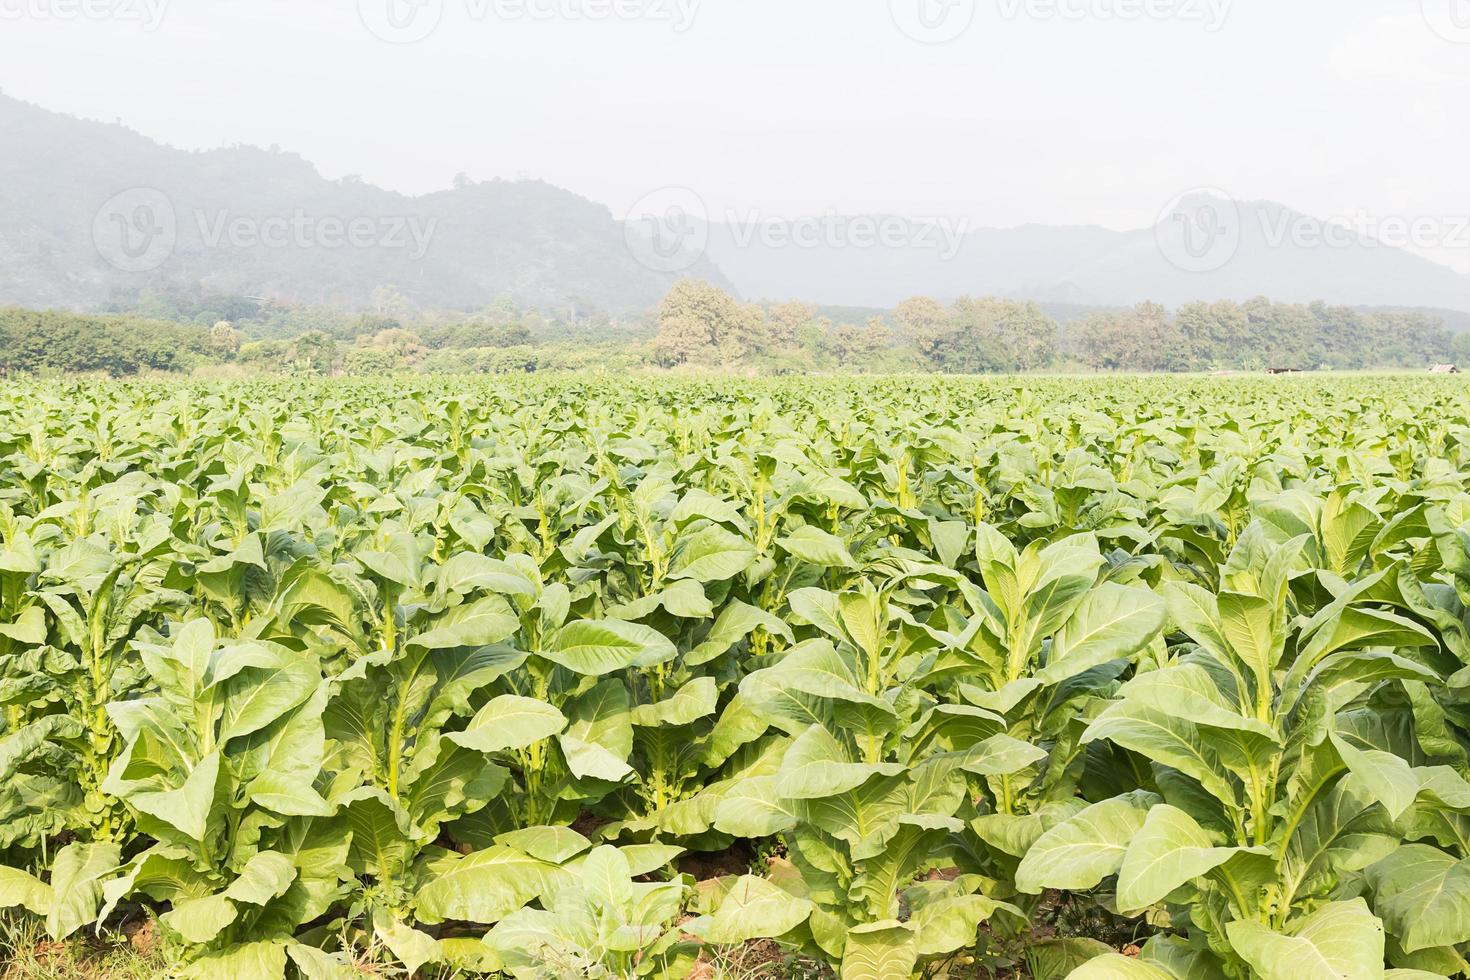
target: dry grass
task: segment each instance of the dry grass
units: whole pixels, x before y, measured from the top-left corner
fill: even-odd
[[[127,935],[107,935],[99,938],[85,932],[63,943],[51,942],[39,923],[29,917],[0,916],[0,980],[157,980],[172,973],[170,958],[154,942],[151,922],[129,931]]]

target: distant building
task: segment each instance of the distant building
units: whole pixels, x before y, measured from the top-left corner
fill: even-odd
[[[1303,369],[1294,367],[1275,367],[1267,369],[1267,374],[1272,375],[1281,375],[1303,373]]]
[[[1457,365],[1451,364],[1442,364],[1431,367],[1431,374],[1459,374],[1460,371]]]

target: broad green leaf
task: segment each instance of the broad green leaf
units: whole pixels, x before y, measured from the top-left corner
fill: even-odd
[[[812,526],[808,525],[798,529],[788,536],[777,539],[777,545],[796,558],[813,565],[853,569],[857,568],[857,564],[842,539]]]
[[[1036,675],[1044,684],[1056,684],[1110,661],[1131,657],[1144,648],[1157,636],[1164,626],[1166,608],[1163,600],[1148,590],[1109,583],[1104,583],[1091,591],[1054,638],[1047,666]]]
[[[812,902],[794,896],[776,885],[756,876],[747,875],[739,878],[724,896],[714,914],[700,918],[686,925],[685,929],[714,945],[734,945],[761,938],[775,938],[786,935],[806,921],[813,909]]]
[[[541,895],[546,894],[559,882],[564,881],[566,873],[556,865],[502,844],[470,854],[455,861],[420,888],[415,896],[415,905],[420,923],[432,924],[448,920],[486,923],[497,922]]]
[[[23,907],[37,915],[44,916],[49,912],[53,899],[53,894],[50,886],[29,873],[9,867],[0,866],[0,909]]]
[[[1384,976],[1384,927],[1360,898],[1349,902],[1329,903],[1280,933],[1255,921],[1235,921],[1226,926],[1230,944],[1262,980],[1337,980],[1341,978],[1372,980]]]
[[[433,622],[433,628],[408,640],[408,645],[430,650],[498,644],[515,634],[520,626],[519,620],[506,600],[498,596],[488,596],[475,601],[452,608]]]
[[[1026,852],[1016,873],[1016,886],[1025,893],[1038,894],[1047,889],[1084,890],[1094,888],[1106,878],[1118,873],[1123,865],[1129,846],[1144,825],[1151,807],[1161,802],[1158,797],[1144,793],[1136,793],[1093,805],[1042,834]]]
[[[728,580],[745,571],[756,557],[755,549],[748,541],[718,525],[711,525],[679,541],[668,573],[675,578],[687,578],[704,583]]]
[[[1164,967],[1138,959],[1116,954],[1108,954],[1091,960],[1069,974],[1068,980],[1180,980],[1177,976]]]
[[[910,926],[893,920],[856,926],[849,931],[843,954],[840,972],[841,980],[887,980],[912,976],[918,957],[915,932]]]
[[[101,880],[120,866],[121,849],[118,845],[105,843],[72,843],[58,852],[52,867],[51,884],[53,899],[46,916],[47,930],[53,939],[61,940],[94,921],[102,899]]]
[[[1118,874],[1117,902],[1120,909],[1127,913],[1139,911],[1160,902],[1178,888],[1220,866],[1241,851],[1237,848],[1214,846],[1208,836],[1194,819],[1177,807],[1161,804],[1150,809],[1142,827],[1129,844]],[[1258,853],[1268,853],[1262,848]]]
[[[463,732],[452,733],[445,737],[456,744],[475,751],[489,753],[523,749],[562,732],[567,727],[567,718],[552,705],[538,700],[511,695],[503,695],[490,701],[476,713]]]
[[[1367,870],[1366,876],[1373,890],[1373,907],[1406,953],[1441,946],[1455,946],[1470,940],[1470,859],[1460,860],[1436,848],[1420,844],[1408,844]]]
[[[189,943],[199,945],[209,943],[239,918],[236,907],[224,893],[205,897],[186,899],[176,903],[171,910],[163,914],[160,920]]]
[[[556,635],[552,647],[541,650],[541,656],[576,673],[588,676],[600,676],[631,667],[652,667],[673,659],[678,651],[666,637],[646,625],[605,619],[599,622],[574,622],[562,628]]]

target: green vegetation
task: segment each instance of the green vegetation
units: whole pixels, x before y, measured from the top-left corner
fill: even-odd
[[[766,374],[861,373],[1195,372],[1279,368],[1298,370],[1418,369],[1445,362],[1470,361],[1470,333],[1452,334],[1438,318],[1415,312],[1361,311],[1318,304],[1303,306],[1267,302],[1190,304],[1173,313],[1155,304],[1108,312],[1071,311],[1078,317],[1061,324],[1033,302],[963,298],[947,307],[927,297],[908,300],[893,311],[832,310],[825,313],[804,303],[745,304],[710,283],[689,279],[678,282],[644,321],[622,322],[595,315],[557,321],[502,301],[475,313],[415,313],[395,289],[376,290],[371,312],[351,314],[329,308],[281,306],[248,299],[148,293],[131,308],[97,316],[0,308],[0,371],[29,373],[98,371],[120,376],[150,371],[230,371],[237,374],[517,374],[552,371],[694,368]]]
[[[89,382],[11,381],[0,392],[0,893],[10,976],[346,977],[364,975],[669,978],[840,973],[845,980],[951,976],[1410,980],[1470,969],[1470,693],[1470,393],[1457,378],[979,380],[903,378],[756,381],[571,377]]]

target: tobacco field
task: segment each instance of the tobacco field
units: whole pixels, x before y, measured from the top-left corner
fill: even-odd
[[[720,978],[742,950],[766,949],[777,975],[869,980],[1008,976],[1086,980],[1414,980],[1470,970],[1470,387],[1455,377],[907,379],[285,379],[238,382],[5,382],[0,401],[0,915],[71,943],[148,920],[189,977],[330,980],[347,977]]]

